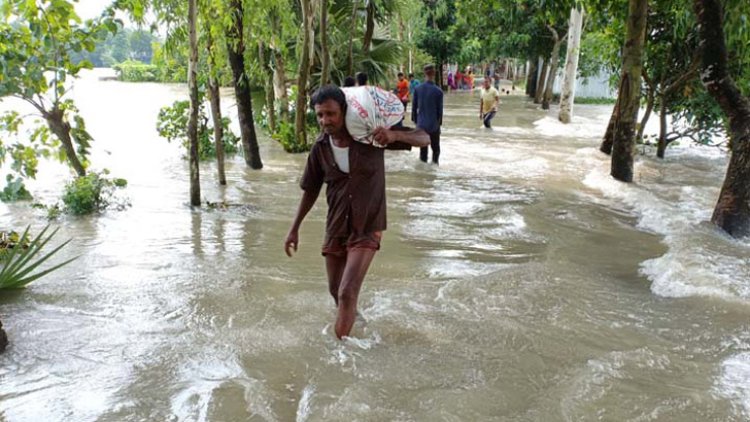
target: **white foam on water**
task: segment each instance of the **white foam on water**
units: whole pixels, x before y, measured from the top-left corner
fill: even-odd
[[[714,393],[731,401],[736,410],[744,420],[750,419],[750,352],[744,352],[732,356],[724,360],[721,365],[721,372],[715,382],[714,387]]]
[[[509,208],[502,210],[501,215],[498,215],[493,222],[498,226],[490,230],[489,233],[493,237],[501,239],[509,237],[514,237],[523,234],[527,226],[526,222],[523,216],[513,209]]]
[[[223,359],[219,356],[213,356],[205,355],[204,359],[191,361],[181,369],[181,384],[187,386],[170,400],[172,412],[179,420],[209,421],[209,409],[211,402],[215,395],[215,391],[228,382],[243,387],[246,406],[249,411],[260,416],[265,420],[273,421],[278,420],[272,408],[273,399],[272,394],[263,382],[249,377],[239,362],[234,358]]]
[[[678,186],[662,184],[627,184],[616,181],[609,174],[609,159],[592,148],[587,148],[578,151],[573,160],[574,165],[589,169],[582,180],[585,185],[602,193],[605,198],[625,206],[637,216],[639,228],[664,236],[663,242],[668,246],[668,252],[662,256],[644,261],[639,271],[652,282],[651,289],[654,294],[667,297],[682,297],[703,296],[750,304],[750,242],[731,239],[709,224],[719,187],[695,186]],[[680,153],[683,159],[689,159],[699,163],[722,158],[715,153],[715,148],[684,148]],[[707,168],[714,168],[718,163],[707,163]],[[640,169],[636,165],[636,175]]]
[[[608,118],[591,118],[580,116],[574,116],[570,124],[565,124],[551,116],[546,116],[538,120],[533,123],[537,132],[542,135],[552,137],[590,138],[599,138],[606,130],[608,122]]]
[[[302,395],[299,402],[296,415],[296,422],[303,422],[307,421],[310,415],[312,398],[315,391],[315,385],[308,384],[303,390]]]

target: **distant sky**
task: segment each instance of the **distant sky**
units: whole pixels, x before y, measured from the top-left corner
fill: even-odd
[[[88,19],[93,18],[101,13],[106,7],[112,3],[111,0],[79,0],[75,7],[77,12],[82,19]]]

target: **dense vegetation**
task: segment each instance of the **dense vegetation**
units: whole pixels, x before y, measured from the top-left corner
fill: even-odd
[[[415,72],[427,61],[438,64],[438,82],[445,85],[443,65],[474,66],[478,73],[493,67],[515,81],[523,76],[526,92],[545,109],[556,101],[551,88],[559,74],[563,75],[559,118],[568,123],[573,113],[575,79],[604,72],[618,88],[618,96],[601,150],[612,155],[612,175],[619,180],[631,181],[635,142],[655,142],[658,156],[663,158],[669,145],[683,138],[706,144],[725,137],[733,157],[722,202],[731,215],[750,215],[746,199],[748,180],[746,97],[750,89],[750,34],[746,29],[750,5],[742,0],[649,1],[645,0],[371,0],[357,1],[335,0],[116,0],[98,18],[83,22],[77,18],[73,1],[13,0],[2,3],[3,63],[0,96],[15,96],[34,105],[42,120],[26,133],[18,114],[8,113],[0,121],[6,133],[0,159],[13,162],[2,198],[27,199],[21,180],[35,175],[39,157],[56,157],[68,163],[79,177],[86,175],[91,137],[73,102],[65,98],[70,84],[81,69],[96,66],[116,66],[124,80],[187,81],[191,100],[178,121],[186,127],[184,135],[191,171],[191,204],[200,205],[199,161],[214,154],[219,164],[219,183],[227,183],[223,173],[227,126],[219,105],[219,86],[232,86],[236,99],[242,156],[250,169],[262,169],[255,124],[259,123],[289,152],[305,151],[318,132],[308,106],[310,93],[326,82],[341,83],[346,76],[365,71],[373,82],[392,88],[396,71]],[[647,139],[642,130],[649,118],[658,118],[661,129],[656,139]],[[265,98],[262,108],[253,104],[251,89],[262,90]],[[124,28],[117,15],[124,12],[139,29]],[[199,112],[208,99],[212,124]],[[731,229],[714,219],[731,233],[745,233],[746,229]],[[745,227],[750,218],[739,217],[738,227]],[[159,28],[164,37],[161,41],[150,30]],[[213,130],[213,147],[209,149],[208,131]]]

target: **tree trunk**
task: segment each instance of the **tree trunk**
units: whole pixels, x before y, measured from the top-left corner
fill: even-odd
[[[2,326],[2,322],[0,322],[0,353],[4,352],[8,344],[8,340],[6,332],[3,330]]]
[[[666,105],[665,98],[662,98],[660,102],[660,113],[659,115],[660,129],[657,150],[657,157],[663,159],[665,156],[665,152],[668,145],[667,138],[667,109]]]
[[[579,58],[583,16],[581,11],[576,8],[572,8],[569,23],[568,40],[565,70],[561,91],[559,119],[562,123],[570,123],[573,115],[573,109],[575,96],[576,78]]]
[[[548,71],[548,75],[546,83],[546,87],[543,96],[542,109],[547,110],[549,109],[553,94],[553,88],[556,77],[559,58],[559,52],[561,45],[564,40],[564,33],[562,39],[553,27],[548,26],[548,28],[552,33],[554,41],[553,49],[550,58],[550,70]],[[510,68],[512,67],[512,62]]]
[[[271,133],[275,133],[277,131],[277,127],[274,91],[274,80],[273,71],[270,64],[270,59],[272,54],[270,48],[266,47],[265,43],[259,41],[258,46],[258,60],[263,70],[263,73],[266,78],[264,82],[264,89],[268,122],[269,128]]]
[[[537,61],[532,61],[530,65],[529,72],[528,70],[527,75],[526,94],[530,97],[535,97],[537,81],[537,73],[538,69],[537,65]]]
[[[703,44],[701,77],[703,85],[720,106],[729,121],[729,132],[731,155],[725,179],[711,221],[734,237],[750,236],[750,100],[742,95],[727,69],[727,52],[724,39],[723,22],[723,12],[721,2],[717,0],[694,0],[694,7],[699,23],[701,44]]]
[[[68,162],[79,178],[86,175],[86,171],[83,165],[77,156],[75,148],[71,136],[71,127],[69,123],[64,120],[64,111],[56,107],[51,111],[43,114],[50,130],[60,141]]]
[[[614,141],[615,125],[619,112],[620,96],[618,92],[618,96],[606,130],[602,143],[600,147],[600,151],[608,155],[611,155],[613,143]]]
[[[348,69],[348,76],[354,76],[354,66],[353,45],[356,32],[357,13],[358,9],[357,6],[358,0],[352,0],[351,3],[352,11],[350,25],[350,34],[348,46],[348,53],[347,57]]]
[[[398,21],[398,30],[397,37],[399,44],[403,46],[405,42],[405,26],[403,20],[403,16],[399,12]],[[402,58],[399,61],[399,71],[404,72],[406,68]],[[407,77],[408,80],[408,74]]]
[[[413,73],[413,54],[412,33],[411,25],[410,23],[410,28],[407,32],[408,46],[408,71],[409,73]]]
[[[273,78],[274,98],[278,101],[279,115],[280,120],[289,123],[289,106],[286,82],[285,61],[279,46],[271,44],[271,54],[273,61]],[[279,39],[283,39],[282,29],[277,8],[272,8],[270,15],[271,26],[273,33],[277,35]]]
[[[643,142],[643,135],[651,114],[653,110],[655,99],[655,94],[656,88],[650,81],[648,77],[645,69],[644,68],[643,78],[646,83],[647,91],[647,106],[644,115],[641,120],[636,138],[639,142]]]
[[[374,33],[375,22],[374,18],[375,12],[375,5],[374,0],[367,0],[366,15],[366,26],[364,35],[363,40],[363,47],[362,49],[365,54],[369,53]]]
[[[189,142],[190,191],[190,202],[192,206],[200,206],[200,191],[199,170],[198,163],[199,159],[198,146],[198,118],[200,103],[197,80],[198,52],[196,28],[197,22],[197,0],[188,0],[188,7],[189,54],[188,69],[188,86],[190,101],[189,117],[187,131]]]
[[[249,79],[246,74],[244,57],[245,47],[243,37],[243,8],[241,0],[232,0],[230,6],[233,19],[233,24],[227,33],[228,43],[228,59],[233,75],[233,80],[238,112],[238,117],[245,160],[248,166],[254,169],[259,169],[263,167],[258,147],[258,142],[253,120],[252,102]]]
[[[642,67],[642,60],[645,38],[648,0],[629,0],[626,40],[623,53],[623,65],[619,89],[621,94],[620,98],[619,111],[615,124],[614,139],[612,151],[611,174],[615,179],[625,182],[633,182],[633,174],[635,135],[635,129],[640,103]]]
[[[542,67],[541,73],[537,82],[536,90],[534,99],[534,103],[538,104],[541,103],[543,94],[544,94],[545,86],[549,65],[548,61],[544,61]]]
[[[321,0],[320,34],[321,52],[321,70],[320,85],[322,86],[329,83],[329,65],[330,59],[328,51],[327,28],[328,0]]]
[[[285,76],[285,64],[283,56],[280,51],[274,49],[272,52],[274,58],[273,79],[274,92],[275,98],[279,103],[279,116],[282,121],[289,122],[289,106],[286,83]]]
[[[217,162],[218,178],[220,185],[226,185],[225,165],[222,118],[220,103],[220,94],[219,85],[216,74],[217,70],[214,45],[209,26],[207,22],[206,26],[208,61],[209,65],[208,78],[208,95],[210,103],[212,119],[214,130],[214,138]]]
[[[298,145],[307,145],[306,117],[307,105],[307,88],[310,66],[309,60],[310,32],[310,28],[312,24],[312,17],[311,0],[300,0],[302,12],[303,28],[303,45],[301,50],[299,74],[297,84],[298,89],[297,94],[295,124],[295,128]]]

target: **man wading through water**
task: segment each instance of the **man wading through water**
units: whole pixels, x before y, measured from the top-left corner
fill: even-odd
[[[343,91],[336,86],[327,85],[320,88],[311,98],[319,124],[323,132],[313,145],[300,183],[303,193],[297,213],[285,241],[285,252],[289,257],[298,247],[298,231],[303,220],[314,204],[324,182],[327,186],[326,195],[328,206],[325,238],[321,253],[325,258],[330,292],[338,308],[335,332],[339,339],[349,335],[355,321],[359,291],[374,255],[379,250],[382,233],[386,228],[386,215],[384,149],[354,141],[344,125],[347,105]],[[408,149],[412,146],[419,147],[430,145],[429,136],[421,129],[392,129],[378,128],[373,132],[374,140],[390,149]]]

